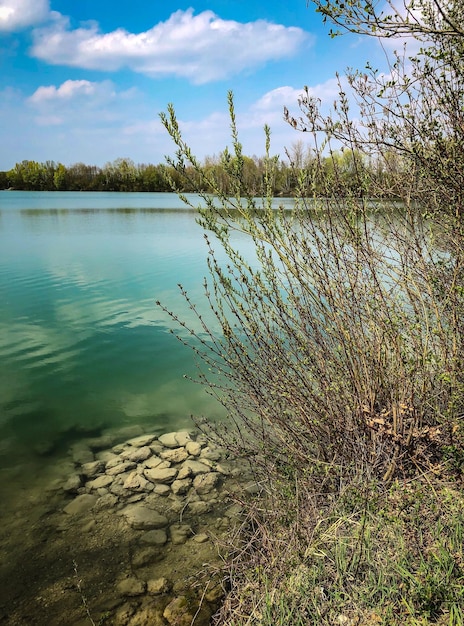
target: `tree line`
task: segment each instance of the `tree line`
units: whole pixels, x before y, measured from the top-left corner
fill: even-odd
[[[185,193],[199,191],[214,192],[217,186],[225,193],[233,192],[233,182],[230,175],[230,164],[226,163],[230,157],[226,150],[218,156],[207,156],[202,163],[202,176],[189,165],[182,174],[170,165],[162,164],[136,164],[129,158],[119,158],[101,167],[80,162],[67,166],[53,161],[39,162],[25,159],[7,171],[0,171],[0,189],[39,191],[100,191],[123,192],[169,192],[174,188]],[[334,150],[322,158],[298,140],[288,151],[286,161],[272,156],[272,178],[270,182],[274,196],[294,196],[304,180],[309,195],[330,195],[338,189],[356,196],[362,195],[400,197],[397,174],[402,168],[401,160],[393,152],[390,161],[370,158],[358,151]],[[269,164],[266,157],[243,156],[242,192],[252,195],[260,195],[264,188]],[[356,174],[362,161],[365,180],[362,186]],[[396,176],[390,175],[393,169]]]

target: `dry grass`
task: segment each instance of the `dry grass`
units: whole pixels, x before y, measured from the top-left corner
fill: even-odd
[[[434,477],[433,481],[423,478],[404,483],[395,481],[386,492],[372,484],[347,488],[337,499],[327,498],[324,508],[317,510],[300,499],[297,519],[283,519],[281,514],[269,514],[269,507],[250,507],[248,520],[231,540],[234,550],[226,561],[230,590],[214,623],[231,626],[319,626],[346,625],[423,626],[434,624],[461,626],[464,622],[464,560],[463,553],[464,523],[464,498],[459,485]],[[295,501],[281,494],[280,511],[295,510]]]

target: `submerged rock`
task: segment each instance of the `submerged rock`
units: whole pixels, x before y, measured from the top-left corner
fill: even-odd
[[[195,615],[195,611],[189,607],[188,599],[184,596],[176,597],[168,604],[163,613],[164,617],[171,626],[190,626]]]
[[[134,447],[142,447],[150,445],[156,438],[156,435],[152,434],[145,434],[128,440],[126,443]]]
[[[94,454],[88,446],[84,444],[77,444],[72,447],[71,452],[72,458],[75,463],[81,465],[92,462],[95,460]]]
[[[146,530],[162,528],[168,526],[168,519],[157,511],[147,507],[142,504],[135,504],[127,507],[121,511],[121,514],[125,516],[128,522],[133,528],[141,530]]]
[[[152,482],[157,483],[172,483],[178,474],[178,470],[170,467],[166,468],[160,468],[159,467],[152,469],[145,469],[144,472],[145,477]]]
[[[116,476],[126,472],[133,469],[137,466],[135,462],[128,461],[124,461],[120,462],[120,457],[117,458],[119,462],[115,464],[107,465],[106,472],[107,476]]]
[[[153,490],[153,483],[147,480],[141,475],[136,471],[132,471],[125,480],[123,486],[127,490],[140,492],[144,491],[148,492]]]
[[[172,584],[167,578],[163,577],[156,579],[147,581],[147,593],[154,595],[158,595],[167,593],[172,589]]]
[[[200,455],[202,448],[201,444],[198,442],[194,441],[190,441],[186,444],[185,448],[189,455],[194,456],[196,457]]]
[[[166,468],[171,466],[170,462],[166,460],[164,460],[159,457],[155,455],[146,460],[143,464],[143,466],[149,469],[162,468]]]
[[[119,594],[124,597],[132,597],[141,595],[145,592],[146,586],[145,582],[134,577],[130,577],[132,578],[127,578],[121,581],[117,584],[116,588]]]
[[[222,454],[218,448],[211,446],[209,446],[202,449],[200,456],[200,460],[218,461],[222,459]]]
[[[219,484],[220,474],[216,472],[211,472],[207,474],[201,474],[196,476],[193,481],[193,486],[197,493],[200,495],[208,494]]]
[[[170,461],[172,463],[179,463],[184,461],[188,458],[189,454],[183,446],[178,448],[170,449],[160,452],[160,456],[162,459]]]
[[[118,502],[118,498],[114,495],[108,492],[107,494],[100,496],[94,506],[95,511],[98,511],[107,509],[111,509],[115,508],[115,507]]]
[[[132,558],[132,566],[135,568],[142,568],[163,558],[163,554],[157,549],[153,547],[145,547],[139,551],[134,554]]]
[[[93,461],[86,463],[82,464],[80,470],[83,475],[88,478],[92,478],[99,474],[103,472],[104,468],[104,464],[102,460]]]
[[[68,480],[64,483],[63,488],[63,490],[69,493],[77,493],[78,489],[82,486],[82,479],[80,475],[73,475],[68,478]]]
[[[208,473],[211,469],[209,466],[199,461],[193,460],[187,460],[182,464],[178,477],[180,479],[187,478],[190,476],[196,476],[199,474],[204,474]]]
[[[187,478],[182,480],[176,480],[172,483],[171,488],[173,494],[178,495],[182,495],[186,494],[189,490],[192,484],[192,478]]]
[[[164,529],[155,529],[157,530],[152,530],[144,532],[143,533],[140,538],[140,542],[145,544],[152,545],[161,546],[166,544],[168,540],[167,534]]]
[[[77,496],[74,500],[64,507],[63,511],[69,515],[79,515],[83,514],[87,512],[97,503],[98,497],[94,495],[87,494],[83,494]]]
[[[188,442],[192,440],[190,433],[187,431],[178,431],[164,434],[159,437],[158,440],[161,444],[167,448],[171,448],[184,447]]]
[[[210,512],[212,507],[209,503],[199,500],[201,501],[197,501],[189,502],[188,507],[189,511],[195,516],[203,515]]]
[[[121,458],[125,460],[130,461],[137,463],[144,461],[150,457],[151,457],[153,453],[150,447],[146,446],[137,448],[131,447],[121,453]]]
[[[171,538],[172,543],[175,545],[179,545],[184,544],[191,535],[192,531],[189,525],[183,524],[175,524],[170,526],[169,530]]]
[[[96,478],[91,481],[87,482],[86,487],[89,489],[94,490],[98,490],[96,489],[107,487],[112,484],[113,480],[112,476],[103,475]]]
[[[190,626],[194,623],[197,626],[207,626],[211,620],[212,610],[204,604],[200,606],[199,602],[194,602],[190,601],[184,596],[180,596],[173,599],[164,609],[163,616],[170,626]]]

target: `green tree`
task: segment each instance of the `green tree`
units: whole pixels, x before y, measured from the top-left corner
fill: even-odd
[[[66,168],[63,164],[59,163],[56,168],[53,179],[55,189],[60,191],[67,190],[69,182],[68,179],[68,173]]]
[[[78,190],[82,191],[91,190],[98,186],[101,170],[96,166],[92,166],[79,162],[70,166],[67,171],[69,179],[69,190]]]
[[[0,189],[7,189],[9,185],[8,179],[8,175],[6,171],[1,171],[0,174]]]

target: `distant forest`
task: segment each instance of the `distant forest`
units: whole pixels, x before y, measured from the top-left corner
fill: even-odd
[[[191,173],[189,183],[172,167],[166,165],[138,164],[127,158],[119,158],[102,167],[78,163],[68,166],[52,161],[40,162],[25,160],[15,165],[10,171],[0,171],[0,189],[47,191],[103,191],[126,192],[163,192],[172,191],[172,181],[181,192],[209,191],[207,183],[199,180],[198,174],[186,167],[187,173]],[[317,163],[297,142],[287,161],[272,158],[272,183],[274,196],[294,196],[301,180],[305,180],[309,195],[330,195],[339,188],[356,196],[367,195],[397,197],[397,190],[389,181],[389,172],[398,171],[399,163],[371,161],[361,154],[348,151],[333,152]],[[242,182],[246,187],[241,191],[253,195],[260,195],[264,187],[264,179],[269,168],[269,159],[244,156]],[[226,193],[233,190],[229,167],[222,154],[217,157],[205,157],[202,168],[209,177],[219,181],[220,188]],[[361,168],[364,174],[363,189],[359,188],[359,172]]]

